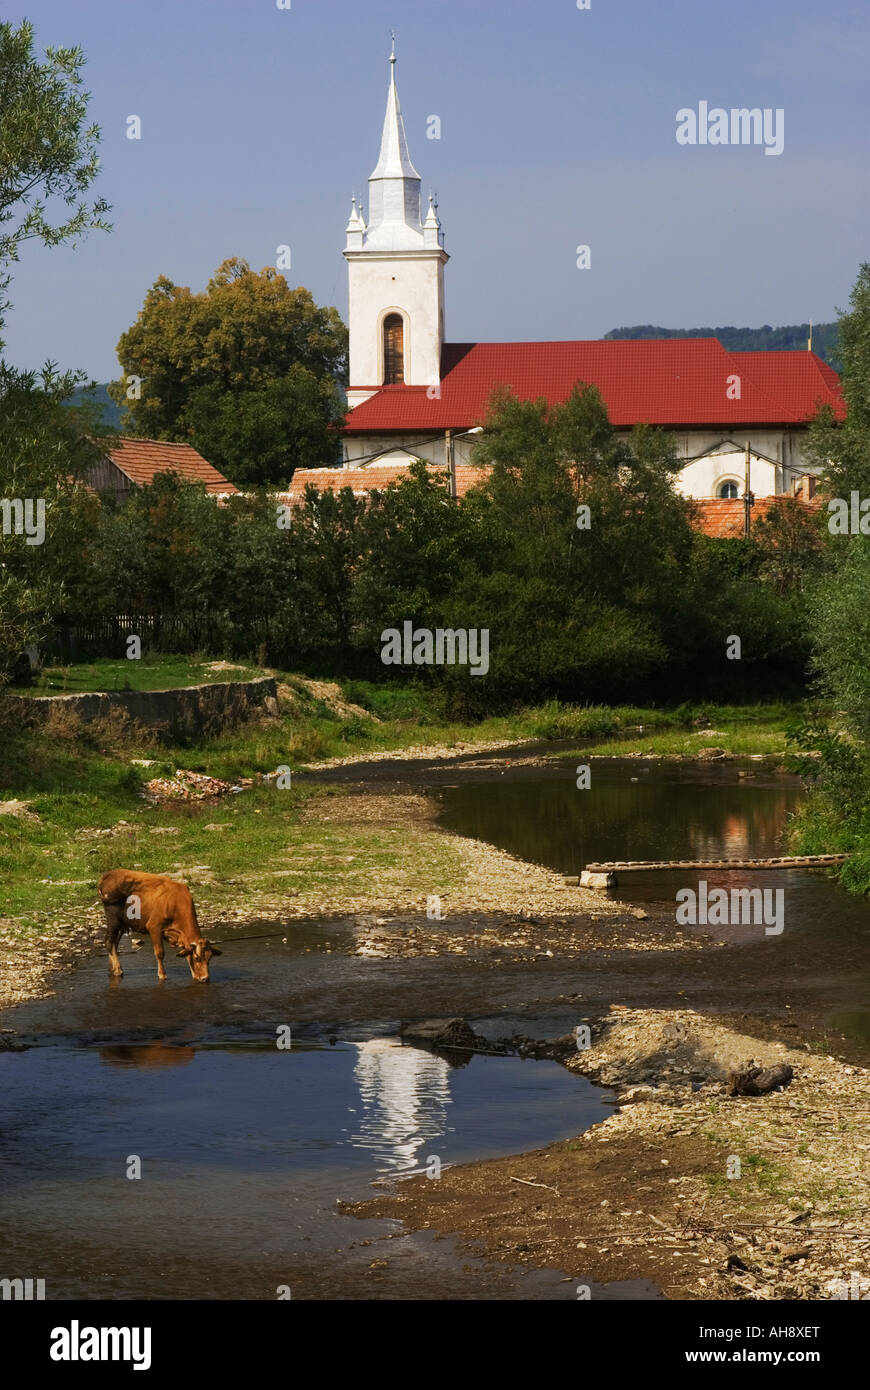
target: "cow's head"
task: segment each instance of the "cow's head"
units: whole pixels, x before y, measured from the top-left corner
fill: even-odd
[[[222,954],[218,948],[212,945],[205,938],[201,938],[194,943],[178,952],[178,956],[187,959],[193,979],[200,982],[209,982],[209,962],[212,956],[218,956]]]

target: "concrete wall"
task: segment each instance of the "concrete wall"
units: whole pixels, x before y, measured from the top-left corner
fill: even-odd
[[[221,729],[237,724],[258,710],[277,714],[277,686],[275,678],[266,677],[247,682],[224,682],[160,691],[121,691],[41,697],[8,697],[9,703],[19,707],[23,715],[45,721],[53,707],[69,710],[85,723],[104,717],[115,709],[122,709],[133,719],[150,729],[158,729],[166,739],[185,740],[216,733]]]

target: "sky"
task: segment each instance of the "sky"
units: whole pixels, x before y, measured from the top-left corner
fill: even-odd
[[[19,367],[38,367],[48,358],[102,381],[119,375],[115,346],[159,274],[199,292],[221,261],[236,254],[261,270],[288,244],[293,263],[286,277],[347,316],[347,275],[341,252],[352,192],[363,192],[376,161],[389,77],[390,30],[396,29],[397,81],[412,160],[422,177],[423,198],[435,189],[450,262],[445,271],[448,341],[594,339],[614,327],[652,323],[672,328],[830,321],[846,304],[861,261],[870,257],[869,5],[851,0],[591,0],[585,10],[574,0],[288,0],[191,0],[31,0],[3,5],[3,20],[34,22],[37,45],[81,45],[92,118],[102,127],[101,171],[93,192],[112,203],[112,233],[94,232],[75,249],[26,245],[14,274],[5,356]],[[782,109],[783,153],[768,156],[763,145],[679,144],[677,111],[712,107]],[[141,117],[141,140],[127,139],[129,115]],[[441,120],[441,139],[426,138],[434,114]],[[577,269],[580,245],[590,247],[588,269]]]

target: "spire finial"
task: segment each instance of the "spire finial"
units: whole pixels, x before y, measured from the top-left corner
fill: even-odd
[[[395,66],[396,58],[395,46],[396,38],[395,30],[391,30],[392,50],[391,48],[390,64]],[[394,66],[391,70],[394,71]]]

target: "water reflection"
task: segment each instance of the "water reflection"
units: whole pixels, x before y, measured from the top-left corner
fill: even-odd
[[[567,874],[578,872],[589,862],[619,860],[658,860],[686,858],[764,857],[782,852],[782,835],[789,813],[795,809],[802,793],[796,778],[774,778],[747,767],[748,777],[738,780],[733,764],[726,769],[701,769],[673,764],[650,764],[604,759],[593,761],[591,788],[577,790],[573,766],[533,778],[464,784],[440,789],[441,824]]]
[[[445,1059],[419,1049],[403,1046],[394,1039],[376,1038],[358,1045],[358,1055],[353,1074],[359,1089],[362,1109],[349,1140],[353,1147],[365,1149],[372,1153],[379,1169],[400,1171],[419,1167],[417,1155],[423,1145],[444,1135],[447,1128],[447,1107],[452,1104],[449,1081],[450,1065]]]
[[[144,1068],[185,1066],[190,1064],[196,1056],[196,1048],[155,1042],[137,1045],[121,1045],[107,1046],[100,1049],[100,1060],[112,1066]]]

